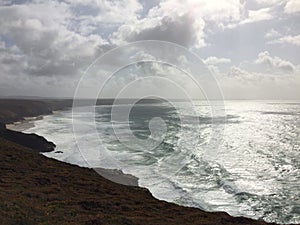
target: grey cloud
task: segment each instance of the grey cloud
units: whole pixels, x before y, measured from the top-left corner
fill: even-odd
[[[87,64],[91,63],[97,52],[98,46],[106,43],[99,35],[94,35],[84,36],[74,32],[67,27],[68,19],[72,16],[68,10],[68,7],[65,3],[53,2],[46,3],[22,5],[14,5],[0,8],[0,19],[1,35],[10,40],[20,51],[17,53],[10,52],[11,56],[15,58],[19,55],[23,55],[22,60],[25,60],[27,65],[24,69],[23,72],[29,75],[49,76],[64,75],[76,75],[80,69]],[[39,11],[45,10],[43,9],[48,8],[49,16],[43,14]]]
[[[278,57],[272,57],[269,52],[265,51],[258,54],[258,57],[255,63],[258,64],[268,67],[266,69],[274,73],[293,73],[295,69],[295,66],[290,62],[282,59]]]
[[[192,19],[188,14],[184,14],[184,15],[173,18],[168,16],[163,17],[163,18],[158,20],[142,21],[134,25],[124,25],[119,28],[119,30],[112,35],[112,39],[116,41],[123,41],[130,42],[144,40],[157,40],[173,42],[186,47],[190,47],[198,44],[204,46],[204,40],[201,44],[197,42],[201,41],[197,35],[198,31],[200,33],[202,32],[201,28],[199,31],[196,26],[195,28],[193,17]],[[201,25],[198,28],[200,27],[204,28],[205,22],[200,20],[197,22]]]

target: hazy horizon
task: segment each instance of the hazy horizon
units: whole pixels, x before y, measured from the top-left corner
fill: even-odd
[[[37,100],[41,99],[41,100],[45,99],[62,100],[73,100],[73,96],[64,96],[60,97],[52,96],[16,96],[13,95],[9,96],[0,96],[0,99],[10,99],[23,100],[21,99],[28,100]],[[290,99],[249,99],[238,98],[232,99],[227,99],[223,98],[225,99],[211,99],[208,101],[218,101],[222,100],[227,101],[291,101],[300,102],[300,98]],[[190,100],[199,101],[207,101],[207,99],[201,99],[193,98]],[[95,98],[79,98],[82,100],[95,100]],[[168,100],[186,100],[188,99],[172,98]],[[116,98],[97,98],[99,99],[110,100]],[[118,98],[121,99],[139,99],[137,98],[131,97],[133,98]],[[156,99],[154,98],[145,98],[148,99]]]

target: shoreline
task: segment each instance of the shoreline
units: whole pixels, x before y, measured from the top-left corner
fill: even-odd
[[[0,169],[0,187],[2,190],[1,184],[6,184],[7,189],[3,189],[0,193],[0,208],[4,208],[13,215],[8,217],[8,223],[14,223],[19,222],[20,218],[16,215],[22,215],[24,210],[29,210],[25,215],[32,215],[29,218],[22,216],[21,223],[24,218],[30,222],[32,218],[46,221],[54,223],[61,222],[67,222],[77,224],[101,224],[105,220],[104,224],[146,224],[180,224],[250,224],[259,224],[264,225],[268,223],[243,217],[234,217],[225,212],[206,212],[197,208],[187,207],[167,202],[154,198],[148,189],[137,186],[138,187],[120,185],[120,179],[134,183],[136,178],[129,174],[125,174],[119,170],[114,170],[99,168],[87,168],[74,165],[44,156],[44,155],[31,150],[4,139],[0,136],[0,147],[1,159],[4,159],[4,165]],[[55,204],[55,209],[51,214],[39,213],[34,213],[42,209],[46,203],[48,204]],[[96,173],[95,169],[103,173],[109,173],[115,175],[118,183],[113,182]],[[19,205],[18,209],[10,206],[9,202],[19,195],[22,197],[22,201],[17,200],[14,204]],[[76,214],[69,215],[70,210],[69,205]],[[104,214],[99,217],[94,214],[95,212]],[[84,214],[77,214],[84,209]],[[81,215],[80,218],[75,219],[76,215]],[[108,200],[104,203],[102,202],[103,198]],[[64,110],[65,106],[60,109],[59,111]],[[47,114],[53,114],[53,110]],[[92,190],[90,186],[96,186]],[[39,140],[44,137],[38,136]],[[15,183],[20,183],[20,185],[15,185]],[[64,206],[66,200],[68,204]],[[72,192],[75,196],[71,197]],[[100,207],[104,205],[105,209]],[[60,217],[57,215],[65,215]],[[32,207],[35,208],[32,212]],[[17,133],[21,132],[13,131]]]
[[[118,183],[124,185],[132,186],[136,186],[140,187],[138,183],[139,178],[131,174],[125,173],[122,170],[118,169],[111,169],[99,167],[95,168],[85,167],[83,168],[89,168],[94,170],[101,176],[113,182]],[[22,132],[26,130],[35,127],[34,122],[34,121],[41,120],[46,116],[52,115],[56,113],[58,113],[64,110],[66,109],[61,110],[58,110],[54,111],[50,114],[46,115],[42,115],[31,117],[24,117],[24,119],[23,120],[8,124],[5,124],[7,130],[8,129],[9,130],[24,133]],[[63,162],[71,165],[75,165],[76,164],[69,163],[62,161],[60,162]],[[55,146],[55,148],[51,152],[53,152],[57,151]],[[47,157],[47,156],[43,154],[45,157],[54,159],[51,157]],[[40,136],[46,139],[44,140],[47,140],[44,136]],[[32,133],[36,136],[38,134]],[[53,144],[56,145],[55,141]],[[61,161],[56,159],[54,160]],[[39,152],[42,153],[44,152]]]
[[[34,127],[34,121],[41,120],[43,120],[44,116],[47,116],[45,115],[39,115],[41,116],[31,117],[24,117],[24,119],[20,121],[12,122],[14,123],[5,124],[7,129],[11,130],[16,131],[22,132],[26,130]]]
[[[201,224],[212,225],[222,224],[227,225],[267,225],[268,223],[243,217],[233,217],[224,212],[206,212],[196,208],[180,206],[176,204],[156,199],[152,196],[148,189],[144,188],[121,185],[107,180],[95,172],[93,169],[85,168],[48,158],[29,149],[0,138],[0,157],[3,161],[0,170],[0,218],[3,224],[26,224],[30,225],[41,224],[77,224],[88,225],[92,224],[139,225],[145,224],[152,225],[186,224],[197,225]]]

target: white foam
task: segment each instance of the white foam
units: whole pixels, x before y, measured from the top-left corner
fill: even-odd
[[[282,105],[274,106],[261,103],[247,103],[242,107],[234,102],[230,106],[230,114],[237,116],[233,119],[241,123],[227,123],[222,143],[214,149],[204,152],[202,148],[203,144],[208,142],[211,134],[211,126],[207,124],[196,127],[192,124],[184,125],[181,130],[172,131],[164,143],[168,146],[170,152],[165,149],[159,148],[152,152],[146,149],[135,151],[120,144],[115,138],[111,124],[107,119],[109,114],[96,114],[96,122],[89,117],[94,114],[83,109],[76,112],[73,118],[70,111],[60,112],[53,115],[46,116],[41,120],[34,121],[35,126],[25,132],[39,134],[54,142],[57,146],[54,152],[44,153],[46,156],[70,163],[88,167],[102,167],[112,169],[120,169],[124,172],[132,174],[140,178],[139,185],[147,187],[155,197],[185,205],[194,206],[210,210],[224,210],[233,215],[257,218],[257,215],[264,215],[265,208],[257,206],[279,204],[277,216],[272,217],[273,221],[287,223],[284,219],[284,205],[287,199],[299,196],[300,191],[295,189],[288,174],[292,173],[293,177],[300,177],[299,170],[294,170],[300,165],[290,165],[297,162],[295,157],[300,150],[299,140],[295,139],[293,144],[288,138],[281,137],[286,132],[292,136],[299,136],[299,129],[294,128],[299,125],[300,117],[294,116],[289,120],[279,115],[263,115],[257,109],[275,111],[274,107],[283,107]],[[244,192],[248,195],[249,201],[243,200],[238,201],[236,195]],[[185,164],[189,166],[181,175],[176,172]],[[200,115],[208,115],[207,109],[199,108]],[[73,132],[72,124],[78,127],[76,138]],[[125,130],[118,135],[127,136],[131,131]],[[282,198],[282,206],[280,200],[270,197],[260,198],[268,195]],[[122,128],[125,124],[115,121],[117,128]],[[283,192],[282,182],[286,181],[285,185],[292,185],[283,188],[288,191]]]

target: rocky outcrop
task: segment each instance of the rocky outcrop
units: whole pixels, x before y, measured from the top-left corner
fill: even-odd
[[[0,133],[1,131],[6,129],[6,125],[0,122]]]
[[[47,141],[44,137],[34,134],[27,134],[19,132],[6,129],[4,124],[3,128],[3,124],[0,124],[0,137],[18,144],[32,149],[38,152],[48,152],[53,151],[56,147],[54,143]]]
[[[60,110],[72,106],[72,100],[27,100],[5,99],[0,99],[0,137],[2,138],[32,149],[38,152],[49,152],[55,150],[55,144],[46,140],[45,138],[35,134],[27,134],[19,132],[6,129],[6,125],[5,124],[14,122],[24,120],[25,117],[33,117],[41,115],[50,114],[55,110]]]

